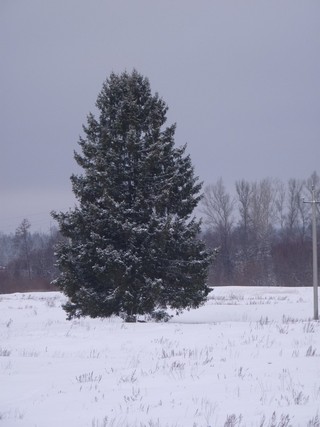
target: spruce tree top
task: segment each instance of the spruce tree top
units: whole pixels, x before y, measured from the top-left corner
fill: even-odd
[[[81,203],[101,197],[101,192],[106,190],[105,185],[107,181],[112,181],[109,195],[115,203],[121,203],[124,208],[132,209],[132,203],[136,202],[136,198],[140,196],[139,202],[144,204],[143,209],[151,210],[155,208],[158,213],[174,213],[184,216],[190,215],[200,198],[197,194],[201,188],[201,184],[196,184],[197,178],[193,178],[193,170],[189,156],[182,158],[186,147],[174,150],[174,142],[175,124],[161,130],[166,121],[167,106],[157,93],[152,96],[149,81],[135,70],[131,74],[125,73],[119,75],[113,74],[106,80],[95,104],[101,113],[98,122],[91,113],[88,117],[88,124],[84,129],[87,139],[80,139],[79,143],[82,149],[83,155],[75,153],[75,158],[78,164],[85,170],[86,178],[72,177],[73,191]],[[103,186],[97,185],[97,173],[102,179]],[[157,195],[153,195],[153,203],[150,204],[150,198],[156,190]],[[141,197],[147,199],[149,204],[143,203]],[[177,171],[177,160],[180,164]],[[178,176],[182,173],[187,176]],[[113,186],[116,179],[117,185]]]

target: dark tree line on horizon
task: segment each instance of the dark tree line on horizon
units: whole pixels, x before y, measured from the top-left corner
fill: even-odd
[[[23,219],[21,223],[17,228],[15,233],[0,233],[0,293],[22,292],[26,291],[57,290],[50,282],[57,276],[58,271],[55,265],[54,247],[62,237],[56,227],[50,229],[49,233],[30,232],[31,225],[28,219]]]
[[[226,189],[222,179],[205,187],[204,196],[201,203],[203,220],[201,237],[210,249],[219,248],[219,254],[210,268],[208,282],[210,286],[228,285],[249,286],[312,286],[312,263],[311,208],[309,204],[305,204],[303,200],[311,200],[311,186],[315,185],[316,198],[320,201],[320,180],[318,174],[314,173],[306,180],[291,179],[286,183],[268,178],[258,182],[240,180],[235,183],[235,194],[231,195]],[[50,283],[58,276],[58,270],[55,265],[54,247],[62,237],[57,228],[53,227],[48,233],[30,232],[30,222],[25,218],[13,233],[0,233],[0,292],[4,293],[33,290],[56,290]],[[318,220],[318,237],[320,225]]]
[[[312,285],[312,256],[311,205],[303,201],[311,201],[313,185],[316,200],[320,200],[320,178],[315,171],[307,180],[301,180],[292,178],[285,184],[280,181],[269,178],[253,182],[238,180],[235,184],[234,196],[228,192],[221,178],[216,182],[205,187],[202,202],[202,210],[204,217],[204,225],[203,238],[209,248],[219,247],[219,255],[210,270],[209,281],[210,285],[287,286],[307,286]]]

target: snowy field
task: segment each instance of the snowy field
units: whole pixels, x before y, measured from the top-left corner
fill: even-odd
[[[58,293],[33,293],[0,295],[0,426],[11,427],[206,427],[298,427],[320,427],[320,323],[312,320],[313,310],[312,288],[215,288],[205,306],[174,317],[167,323],[147,323],[127,324],[118,319],[84,319],[67,321],[61,307],[64,297]]]

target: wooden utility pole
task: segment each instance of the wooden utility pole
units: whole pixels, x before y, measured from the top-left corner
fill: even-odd
[[[314,304],[314,320],[319,320],[318,309],[318,270],[317,247],[317,241],[316,218],[316,204],[319,204],[320,202],[315,200],[315,190],[313,184],[312,189],[312,201],[304,201],[304,203],[312,203],[312,231],[313,253],[313,282]]]

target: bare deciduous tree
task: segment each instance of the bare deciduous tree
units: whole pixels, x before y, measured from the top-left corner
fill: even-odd
[[[275,193],[276,191],[275,200],[275,205],[277,224],[278,222],[281,231],[283,231],[285,227],[286,215],[286,191],[285,186],[282,181],[277,180],[275,183]]]
[[[250,209],[251,197],[252,192],[250,183],[244,180],[236,181],[236,191],[238,196],[240,220],[239,221],[239,232],[243,245],[244,252],[246,252],[248,244],[249,228],[250,217],[249,214]]]
[[[295,179],[290,179],[288,182],[288,196],[287,200],[288,206],[286,218],[287,233],[292,237],[295,235],[300,225],[301,203],[303,191],[304,183],[303,181]]]
[[[30,243],[30,235],[29,230],[31,225],[28,219],[23,219],[20,225],[16,230],[15,235],[15,242],[18,249],[21,257],[24,262],[27,273],[30,280],[31,278],[31,273],[30,254],[31,250]]]
[[[225,275],[230,279],[232,272],[231,245],[231,239],[234,223],[234,200],[226,190],[222,178],[221,178],[215,183],[207,186],[204,191],[204,196],[202,200],[202,211],[206,216],[206,222],[212,233],[212,239],[219,248],[219,256],[216,263],[220,265],[225,272]],[[219,265],[214,267],[217,272],[219,269]],[[223,281],[224,279],[222,274],[219,280]]]
[[[258,241],[269,237],[271,227],[276,217],[275,200],[275,193],[272,181],[269,179],[263,179],[262,181],[253,183],[251,187],[251,200],[249,214],[253,235],[254,233],[254,239]]]
[[[206,222],[217,231],[222,236],[224,241],[230,236],[234,221],[233,215],[234,211],[234,200],[226,191],[222,178],[221,178],[214,184],[210,184],[204,188],[204,196],[202,200],[203,212],[206,216]]]

